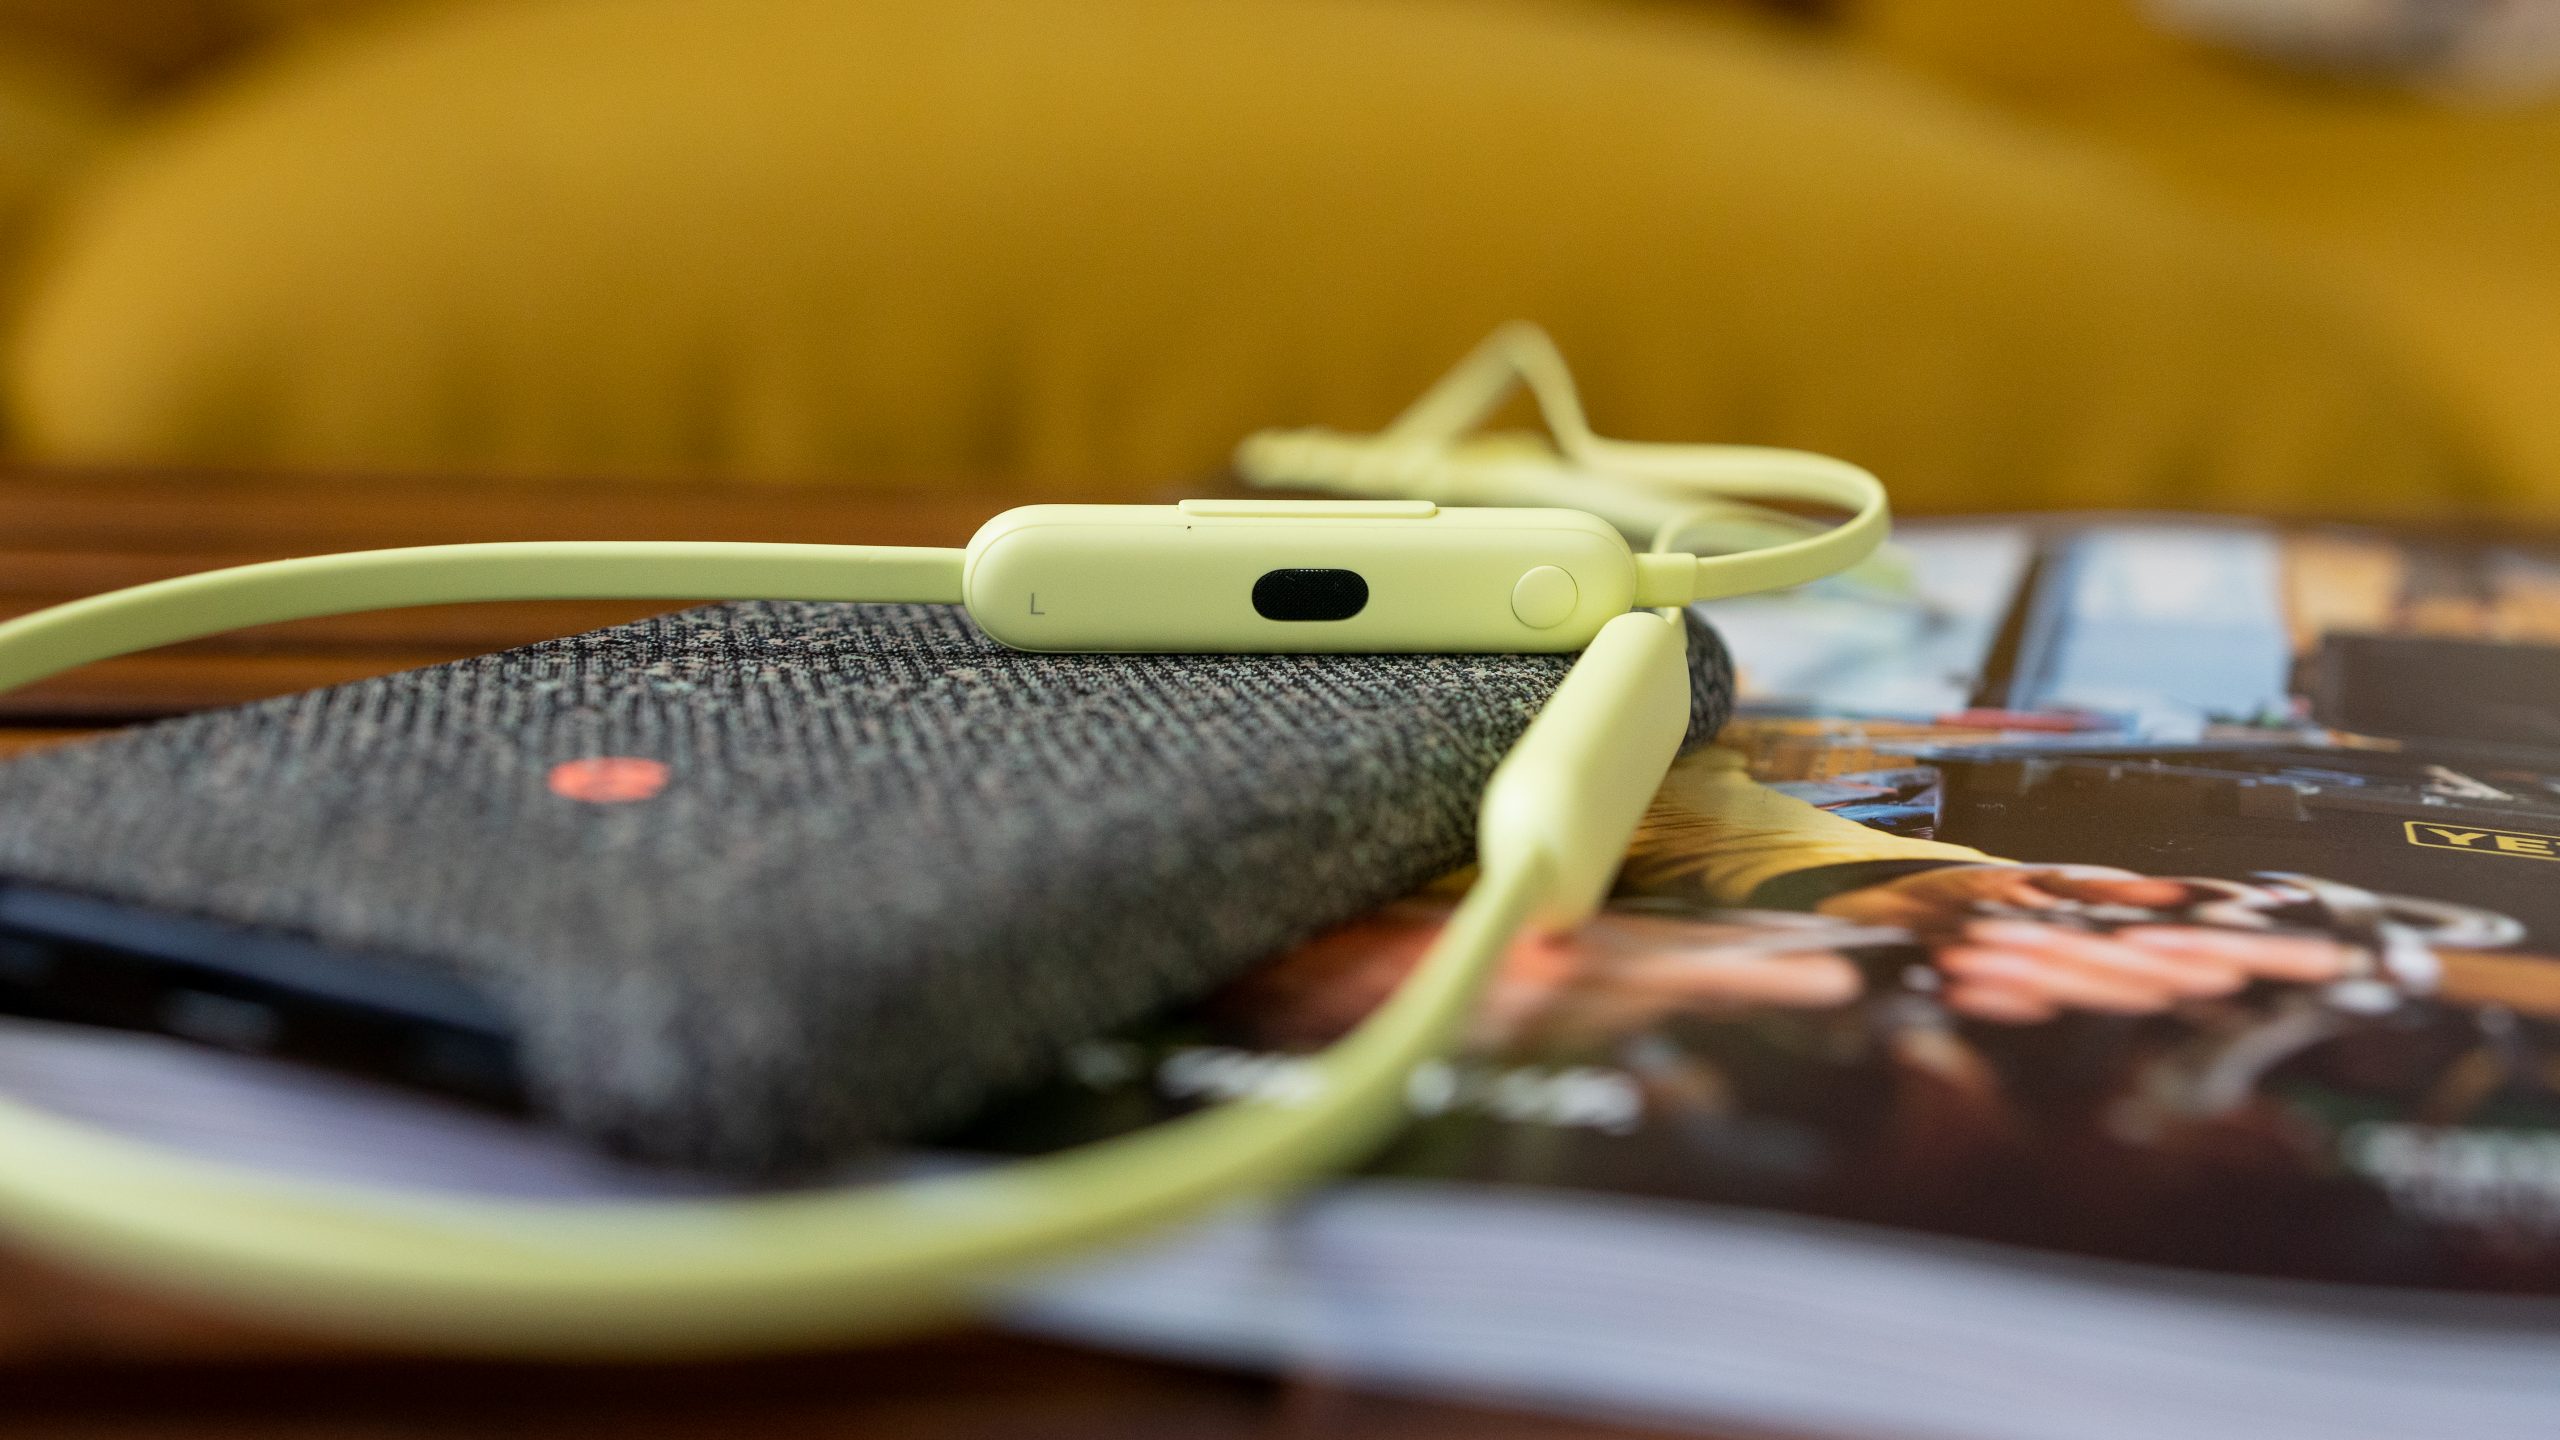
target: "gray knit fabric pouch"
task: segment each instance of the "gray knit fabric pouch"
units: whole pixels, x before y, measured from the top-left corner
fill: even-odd
[[[1251,964],[1466,862],[1480,787],[1571,662],[1560,656],[1038,655],[1003,649],[951,607],[751,603],[714,606],[440,667],[145,727],[0,766],[0,876],[301,937],[472,984],[510,1018],[535,1109],[617,1151],[739,1172],[793,1171],[956,1121],[1001,1090],[1042,1078],[1073,1043],[1215,986]],[[554,793],[554,767],[589,757],[632,757],[668,766],[667,786],[648,800],[595,804]],[[1692,623],[1693,741],[1713,734],[1730,709],[1731,664],[1712,631]]]

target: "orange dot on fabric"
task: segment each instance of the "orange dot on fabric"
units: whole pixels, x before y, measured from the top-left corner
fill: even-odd
[[[643,758],[607,756],[564,762],[550,770],[547,785],[552,793],[571,800],[596,804],[622,804],[648,800],[662,793],[670,782],[671,770],[664,762]]]

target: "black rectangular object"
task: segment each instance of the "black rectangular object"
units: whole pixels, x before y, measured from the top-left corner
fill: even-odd
[[[2424,635],[2334,632],[2324,635],[2307,664],[2303,682],[2316,718],[2326,725],[2363,734],[2408,739],[2467,741],[2560,753],[2560,646]]]

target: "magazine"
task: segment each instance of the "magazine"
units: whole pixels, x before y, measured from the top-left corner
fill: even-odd
[[[1092,1343],[1587,1414],[1817,1436],[2054,1440],[2560,1436],[2560,557],[2349,530],[2105,517],[1906,525],[1892,565],[1799,592],[1704,607],[1740,662],[1743,706],[1719,739],[1684,756],[1643,823],[1606,911],[1578,932],[1516,946],[1456,1055],[1413,1076],[1410,1125],[1352,1176],[1034,1278],[989,1301],[1008,1324]],[[536,1129],[425,1097],[146,1037],[0,1021],[0,1092],[121,1131],[279,1170],[425,1188],[565,1199],[703,1193],[719,1185],[594,1156]],[[1315,940],[1191,1008],[1079,1048],[1064,1079],[996,1106],[924,1163],[1054,1150],[1243,1095],[1287,1095],[1305,1061],[1395,989],[1464,887],[1463,875]]]
[[[2511,550],[2226,522],[2108,519],[1907,527],[1905,585],[1826,588],[1706,607],[1739,659],[1745,705],[1716,745],[1684,758],[1644,823],[1607,911],[1575,936],[1520,946],[1492,988],[1460,1057],[1415,1077],[1412,1125],[1355,1179],[1240,1232],[1063,1284],[1025,1309],[1035,1324],[1183,1353],[1330,1363],[1366,1378],[1831,1433],[2383,1435],[2560,1434],[2560,916],[2560,562]],[[1288,1086],[1296,1059],[1354,1024],[1415,961],[1450,903],[1426,894],[1328,935],[1185,1014],[1085,1049],[1072,1082],[988,1118],[977,1139],[1013,1151],[1097,1137],[1214,1099]],[[1856,1334],[1935,1356],[1930,1384],[1882,1385],[1835,1347]],[[2149,1375],[2087,1345],[2091,1329],[2155,1342]]]

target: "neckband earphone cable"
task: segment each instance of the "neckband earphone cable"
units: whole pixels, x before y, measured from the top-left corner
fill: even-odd
[[[1865,567],[1893,571],[1893,562],[1876,558],[1889,529],[1889,504],[1883,484],[1858,465],[1816,453],[1771,447],[1633,442],[1600,437],[1591,429],[1570,369],[1552,339],[1538,326],[1516,321],[1498,329],[1377,435],[1353,435],[1321,428],[1265,430],[1247,438],[1234,455],[1235,471],[1250,484],[1354,494],[1400,495],[1466,505],[1569,505],[1600,515],[1642,545],[1720,514],[1795,537],[1735,553],[1696,556],[1691,578],[1665,566],[1652,569],[1659,586],[1642,604],[1687,603],[1790,587]],[[1552,439],[1552,450],[1522,437],[1477,433],[1518,389],[1528,390]],[[1817,504],[1849,512],[1847,521],[1826,527],[1758,502]]]
[[[1855,466],[1790,452],[1635,446],[1591,436],[1554,348],[1537,331],[1507,329],[1376,440],[1298,432],[1257,436],[1239,459],[1256,481],[1498,504],[1570,504],[1671,545],[1697,520],[1732,514],[1737,498],[1819,501],[1852,510],[1847,525],[1738,556],[1634,555],[1633,608],[1593,622],[1581,655],[1488,782],[1479,811],[1479,877],[1405,984],[1346,1037],[1304,1062],[1309,1085],[1225,1102],[1141,1132],[1032,1159],[848,1190],[592,1205],[478,1199],[291,1178],[167,1151],[0,1098],[0,1221],[87,1263],[165,1286],[403,1343],[484,1352],[631,1356],[813,1343],[896,1329],[967,1307],[1004,1276],[1318,1172],[1355,1155],[1398,1122],[1412,1068],[1445,1051],[1477,993],[1524,928],[1562,929],[1592,914],[1688,728],[1690,698],[1681,605],[1694,598],[1793,584],[1857,564],[1875,549],[1886,525],[1882,487]],[[0,623],[0,692],[91,661],[255,624],[395,606],[547,598],[769,599],[970,604],[972,552],[846,546],[598,542],[442,546],[272,562],[145,585]],[[1539,397],[1566,457],[1479,460],[1453,445],[1519,379]],[[1457,540],[1515,534],[1456,526]],[[1145,536],[1191,530],[1149,522]]]

